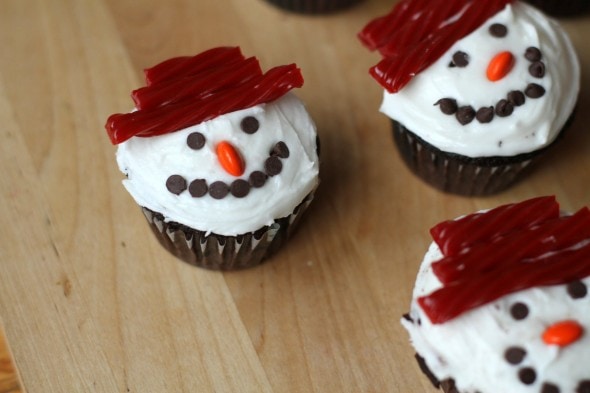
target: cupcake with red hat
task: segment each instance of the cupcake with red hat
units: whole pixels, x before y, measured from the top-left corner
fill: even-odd
[[[590,374],[588,370],[590,359],[590,293],[590,211],[586,206],[573,214],[563,214],[554,197],[540,197],[468,215],[438,224],[431,229],[433,241],[421,265],[416,282],[410,311],[401,321],[409,333],[420,367],[435,386],[448,393],[495,392],[525,393],[534,392],[547,393],[590,392]]]
[[[530,5],[518,1],[506,0],[477,1],[473,0],[402,0],[388,14],[372,20],[358,35],[365,46],[380,53],[383,59],[370,70],[370,75],[385,89],[381,111],[392,119],[396,145],[408,167],[428,183],[444,191],[466,195],[484,195],[499,192],[514,183],[560,137],[567,126],[576,106],[580,84],[580,69],[576,54],[569,38],[560,26]]]
[[[238,47],[218,47],[193,56],[172,58],[146,70],[146,85],[132,92],[135,111],[110,116],[105,127],[112,143],[118,145],[117,160],[120,169],[126,176],[123,185],[140,206],[160,243],[173,254],[191,264],[212,269],[230,270],[257,265],[283,245],[296,226],[313,197],[318,181],[317,135],[315,126],[303,104],[290,90],[303,86],[303,77],[295,64],[276,67],[263,73],[256,57],[245,58]]]

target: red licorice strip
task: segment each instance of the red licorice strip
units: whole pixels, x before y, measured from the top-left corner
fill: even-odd
[[[547,220],[559,218],[559,205],[554,196],[545,196],[531,199],[518,203],[501,206],[485,212],[472,214],[458,219],[442,222],[431,228],[430,234],[445,256],[450,256],[458,254],[463,250],[481,241],[488,241],[493,238],[501,236],[514,230],[539,224]]]
[[[404,0],[396,4],[390,13],[372,20],[359,32],[358,37],[365,46],[371,50],[376,50],[390,41],[395,33],[400,27],[400,21],[407,21],[417,10],[422,8],[432,0]]]
[[[563,250],[573,246],[586,239],[590,239],[590,211],[587,207],[570,216],[566,216],[544,222],[539,225],[512,232],[495,240],[477,245],[467,252],[447,257],[433,263],[432,268],[435,275],[445,285],[455,282],[464,282],[472,280],[486,274],[495,275],[499,271],[508,270],[513,266],[524,260],[536,258],[550,252]]]
[[[377,48],[386,57],[370,70],[370,74],[390,93],[396,93],[406,85],[414,76],[428,67],[438,59],[456,42],[475,30],[491,17],[514,0],[489,0],[484,3],[473,0],[430,0],[428,4],[416,9],[410,15],[408,11],[413,4],[396,7],[390,16],[367,25],[360,35],[361,40],[372,49]],[[389,20],[398,22],[396,11],[399,7],[399,13],[406,15],[395,31],[393,26],[388,26],[385,33],[381,35],[374,30],[381,26]]]
[[[244,59],[239,47],[216,47],[203,52],[191,57],[177,57],[166,60],[150,68],[144,70],[145,79],[148,86],[152,84],[189,75],[193,75],[206,70]]]
[[[465,0],[449,0],[435,7],[423,7],[421,18],[411,19],[407,20],[402,29],[398,30],[395,34],[394,39],[389,40],[379,48],[379,52],[385,57],[400,55],[404,55],[407,51],[411,51],[417,44],[430,40],[436,39],[438,37],[432,37],[433,29],[439,26],[444,25],[445,21],[461,12],[465,7]]]
[[[530,261],[522,261],[507,268],[497,272],[497,276],[492,279],[486,274],[460,282],[450,284],[426,296],[418,298],[418,302],[433,324],[440,324],[446,322],[469,310],[493,301],[503,296],[519,291],[541,286],[558,285],[582,279],[590,275],[590,241],[576,249],[569,249]]]
[[[295,64],[275,67],[262,76],[251,78],[239,86],[228,88],[213,95],[204,97],[200,100],[187,100],[174,104],[158,107],[152,110],[144,110],[123,114],[114,114],[107,120],[106,129],[113,144],[121,143],[133,136],[140,136],[144,137],[161,135],[212,119],[222,114],[250,107],[277,99],[293,88],[303,86],[303,79],[300,71]]]
[[[132,92],[132,97],[136,105],[136,108],[140,110],[152,109],[163,105],[167,105],[180,102],[185,99],[197,100],[214,93],[225,88],[243,83],[253,77],[260,76],[263,74],[257,59],[253,57],[244,60],[232,61],[214,68],[205,70],[199,73],[169,80],[164,83],[156,83],[136,90]]]

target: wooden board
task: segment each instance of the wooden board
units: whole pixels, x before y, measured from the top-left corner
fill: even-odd
[[[329,392],[429,392],[429,384],[413,361],[413,352],[398,319],[408,308],[416,270],[429,242],[428,228],[439,221],[465,213],[539,195],[556,194],[566,210],[589,204],[590,136],[587,132],[590,82],[585,72],[577,119],[566,137],[528,179],[500,195],[484,198],[467,198],[442,194],[410,175],[393,149],[388,119],[377,112],[382,92],[366,73],[378,57],[362,48],[354,36],[369,19],[390,9],[390,0],[368,0],[353,9],[330,16],[314,17],[287,14],[260,0],[87,0],[4,0],[0,14],[0,108],[1,133],[0,221],[0,314],[24,389],[28,392]],[[111,146],[103,128],[107,115],[132,108],[128,92],[139,86],[142,69],[168,57],[193,54],[217,45],[241,45],[245,54],[258,56],[264,68],[295,62],[302,68],[306,81],[297,94],[305,101],[318,126],[322,144],[321,189],[298,233],[278,255],[256,269],[230,273],[208,272],[176,261],[156,244],[137,206],[123,188]],[[590,70],[589,17],[564,22],[580,54],[583,71]]]

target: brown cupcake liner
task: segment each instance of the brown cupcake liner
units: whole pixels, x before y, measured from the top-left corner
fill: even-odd
[[[460,393],[457,389],[455,383],[453,379],[448,379],[441,381],[438,380],[431,371],[425,361],[420,355],[416,353],[415,358],[417,362],[420,369],[430,381],[435,388],[440,389],[446,393]]]
[[[274,253],[283,245],[296,229],[303,213],[312,201],[314,192],[312,190],[289,216],[278,219],[272,224],[261,228],[255,231],[235,236],[226,236],[194,229],[176,222],[166,222],[161,214],[142,206],[142,210],[154,234],[162,246],[175,256],[191,265],[214,270],[237,270],[258,265]]]
[[[549,15],[560,17],[568,17],[577,16],[590,11],[590,1],[586,0],[524,0],[527,2],[538,8]]]
[[[278,7],[289,11],[306,14],[318,14],[334,12],[351,6],[363,0],[265,0],[268,2]]]
[[[545,148],[528,153],[506,157],[470,157],[443,151],[426,142],[397,121],[392,120],[394,141],[407,167],[415,174],[429,184],[445,192],[468,196],[489,195],[497,193],[504,190],[523,177],[530,169],[531,164],[538,160],[543,152],[555,144],[557,140]],[[561,130],[559,139],[564,132]]]

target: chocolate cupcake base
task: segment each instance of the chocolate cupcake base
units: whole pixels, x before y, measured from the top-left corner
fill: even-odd
[[[590,11],[590,1],[586,0],[524,0],[527,2],[538,8],[547,14],[559,17],[564,17],[579,16],[582,14]]]
[[[322,14],[329,13],[344,9],[362,1],[363,0],[265,0],[268,2],[280,8],[290,11],[305,14]]]
[[[431,371],[423,358],[419,354],[415,354],[415,358],[418,364],[420,369],[430,381],[436,389],[442,389],[443,392],[448,393],[461,393],[457,389],[455,383],[453,379],[447,379],[443,381],[439,381],[434,375]]]
[[[235,236],[225,236],[194,229],[176,222],[166,222],[161,214],[144,207],[142,210],[154,234],[162,246],[175,256],[191,265],[214,270],[236,270],[256,266],[273,254],[282,246],[295,230],[300,220],[301,216],[313,199],[313,191],[300,203],[291,215],[276,220],[273,224],[261,228],[255,231]]]
[[[429,184],[445,192],[468,196],[480,196],[494,194],[504,190],[520,179],[529,171],[529,167],[540,157],[543,152],[555,144],[557,140],[545,148],[528,153],[505,157],[496,156],[490,157],[470,157],[443,151],[426,142],[397,121],[392,120],[394,141],[405,163],[412,172]],[[564,132],[561,130],[558,140]]]

